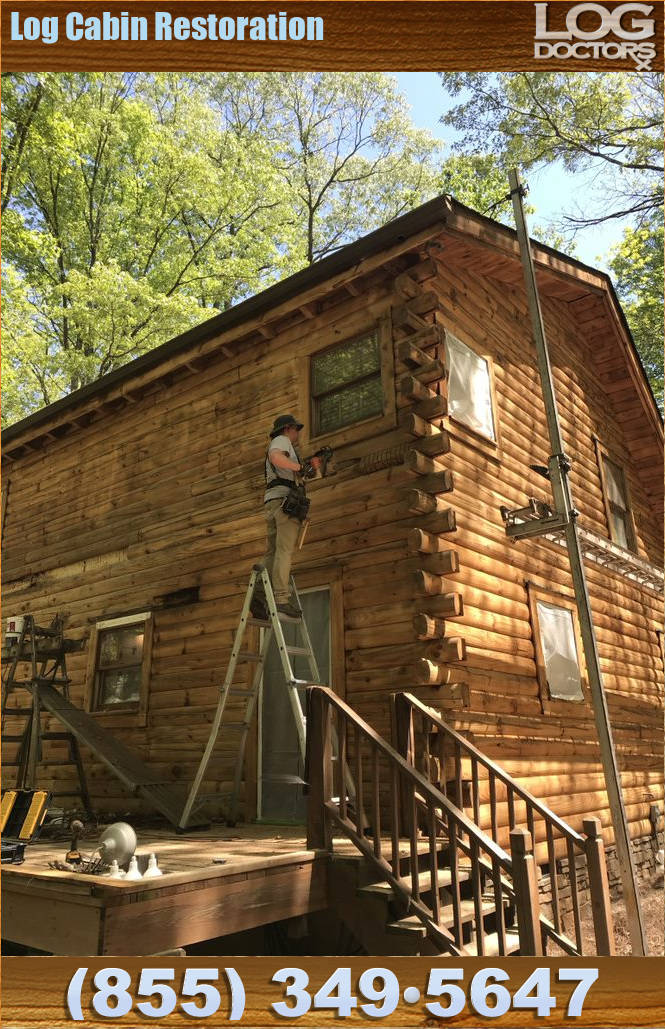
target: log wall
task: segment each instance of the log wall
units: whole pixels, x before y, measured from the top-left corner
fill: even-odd
[[[175,368],[159,387],[24,456],[11,466],[4,538],[4,613],[32,613],[41,625],[60,613],[68,635],[85,643],[68,661],[73,701],[84,704],[91,627],[102,618],[151,609],[154,621],[148,704],[144,717],[121,712],[96,716],[167,778],[190,782],[206,741],[251,566],[263,551],[262,466],[268,431],[276,414],[294,409],[308,423],[307,370],[310,354],[378,325],[389,378],[384,416],[311,442],[304,431],[304,454],[325,442],[335,447],[337,474],[311,486],[313,521],[294,570],[309,585],[341,583],[334,606],[339,680],[332,684],[380,733],[389,734],[389,693],[411,688],[577,828],[589,813],[609,821],[590,699],[581,704],[549,701],[537,680],[527,582],[573,597],[565,551],[546,541],[508,542],[498,508],[523,506],[527,495],[549,500],[548,484],[528,467],[546,463],[549,446],[524,291],[467,268],[444,254],[434,259],[414,250],[382,267],[357,268],[354,284],[298,307],[239,351],[211,349],[204,364]],[[663,699],[662,606],[657,594],[589,562],[586,570],[632,832],[647,836],[650,804],[662,802]],[[566,449],[573,461],[571,484],[582,525],[608,536],[594,436],[626,470],[641,557],[660,560],[660,522],[613,411],[613,398],[600,384],[574,305],[546,296],[543,305]],[[446,329],[491,360],[499,442],[496,447],[448,417],[444,340]],[[94,802],[100,809],[128,811],[139,805],[84,751]],[[203,790],[224,793],[235,767],[232,745],[220,738]],[[69,783],[69,769],[49,764],[63,756],[57,744],[49,745],[42,773],[45,782]],[[164,596],[186,588],[199,592],[187,605],[163,607]]]

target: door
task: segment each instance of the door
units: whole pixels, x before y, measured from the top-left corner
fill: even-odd
[[[283,672],[275,643],[273,638],[265,665],[259,710],[258,773],[257,818],[263,821],[302,824],[306,819],[306,799],[303,792],[304,763],[300,751],[294,713],[286,689]],[[321,682],[329,685],[331,680],[330,596],[328,586],[299,591],[300,602],[317,663]],[[293,656],[292,665],[296,678],[308,680],[310,676],[309,663],[305,657]],[[295,623],[281,622],[286,644],[297,644]],[[302,698],[304,709],[304,691],[298,691]]]

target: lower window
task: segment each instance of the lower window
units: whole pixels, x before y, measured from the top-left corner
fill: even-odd
[[[96,711],[115,711],[122,710],[137,711],[141,708],[145,696],[149,672],[151,625],[151,618],[148,612],[99,622],[95,625],[91,642],[95,666],[91,669],[92,687],[90,698],[90,709]]]
[[[537,673],[543,699],[584,702],[584,678],[580,656],[582,652],[575,604],[566,598],[529,584],[529,604],[531,613],[536,657]]]

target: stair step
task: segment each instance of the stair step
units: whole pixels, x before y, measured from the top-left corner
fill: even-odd
[[[393,889],[387,881],[381,881],[360,887],[359,892],[380,895],[388,897],[393,895]],[[423,871],[418,875],[419,891],[420,895],[432,891],[432,877],[430,871]],[[439,889],[451,886],[452,876],[449,869],[440,869],[437,876]],[[413,876],[402,876],[399,883],[406,889],[413,893]],[[460,869],[458,873],[458,882],[470,880],[470,872]]]
[[[422,922],[417,916],[412,915],[387,924],[386,931],[391,934],[418,935],[423,936],[427,933]],[[475,905],[473,899],[460,901],[460,919],[462,923],[473,921],[475,917]],[[448,906],[441,911],[440,924],[449,928],[453,927],[455,922],[452,907]],[[489,914],[495,911],[495,906],[493,902],[484,900],[481,905],[481,915]]]
[[[485,956],[492,957],[499,956],[499,938],[497,933],[491,933],[484,936],[484,946]],[[518,930],[514,927],[506,928],[506,954],[515,954],[519,949],[519,941]],[[464,945],[469,955],[474,956],[478,956],[477,944],[475,940]]]

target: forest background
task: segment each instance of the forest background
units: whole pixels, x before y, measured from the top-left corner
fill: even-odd
[[[511,224],[506,170],[560,167],[577,188],[562,192],[559,215],[547,225],[531,224],[532,236],[576,257],[575,238],[580,229],[618,220],[624,232],[605,257],[657,401],[663,401],[663,75],[656,73],[440,73],[440,92],[429,100],[455,139],[451,147],[415,124],[397,77],[385,73],[7,73],[2,76],[2,172],[3,426],[13,423],[443,192],[485,214]]]

